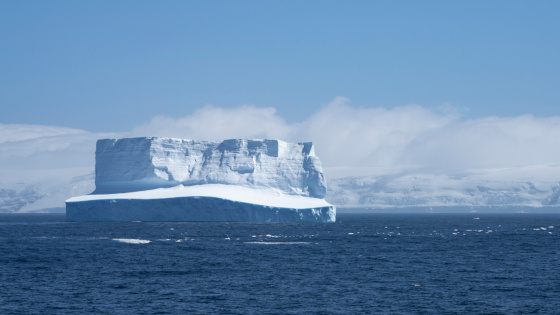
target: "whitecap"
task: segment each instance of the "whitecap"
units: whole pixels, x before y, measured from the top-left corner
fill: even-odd
[[[150,240],[136,239],[135,239],[116,238],[112,240],[116,241],[131,244],[147,244],[151,242]]]

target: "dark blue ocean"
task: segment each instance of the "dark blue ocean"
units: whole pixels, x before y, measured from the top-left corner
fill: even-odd
[[[358,314],[362,313],[419,314],[484,314],[558,314],[560,310],[560,215],[516,214],[375,214],[363,215],[339,214],[335,224],[179,223],[66,223],[64,215],[0,215],[0,314],[288,314]]]

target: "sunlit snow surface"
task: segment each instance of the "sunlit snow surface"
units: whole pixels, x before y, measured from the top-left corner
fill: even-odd
[[[66,202],[76,202],[112,199],[165,199],[185,197],[208,197],[217,198],[246,203],[251,203],[264,206],[288,208],[301,209],[333,206],[323,199],[312,198],[296,195],[286,195],[279,190],[274,188],[264,189],[254,189],[246,187],[232,185],[212,184],[207,185],[185,186],[181,185],[171,188],[163,188],[144,191],[112,194],[88,195],[70,198]]]

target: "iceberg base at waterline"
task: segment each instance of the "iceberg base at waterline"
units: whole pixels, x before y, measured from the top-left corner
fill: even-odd
[[[66,219],[73,222],[86,221],[217,221],[240,222],[335,222],[336,212],[336,207],[322,199],[296,195],[283,194],[280,190],[272,188],[257,189],[232,185],[208,184],[204,185],[187,186],[179,185],[175,187],[125,193],[88,195],[71,198],[66,201]]]

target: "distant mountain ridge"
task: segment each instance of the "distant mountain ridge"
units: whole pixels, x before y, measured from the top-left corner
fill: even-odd
[[[411,207],[467,207],[471,206],[484,207],[529,207],[558,206],[560,198],[560,187],[558,183],[560,176],[560,166],[533,166],[527,167],[467,171],[451,174],[442,174],[418,171],[383,174],[378,176],[372,175],[337,178],[328,181],[327,201],[342,207],[396,208]]]

